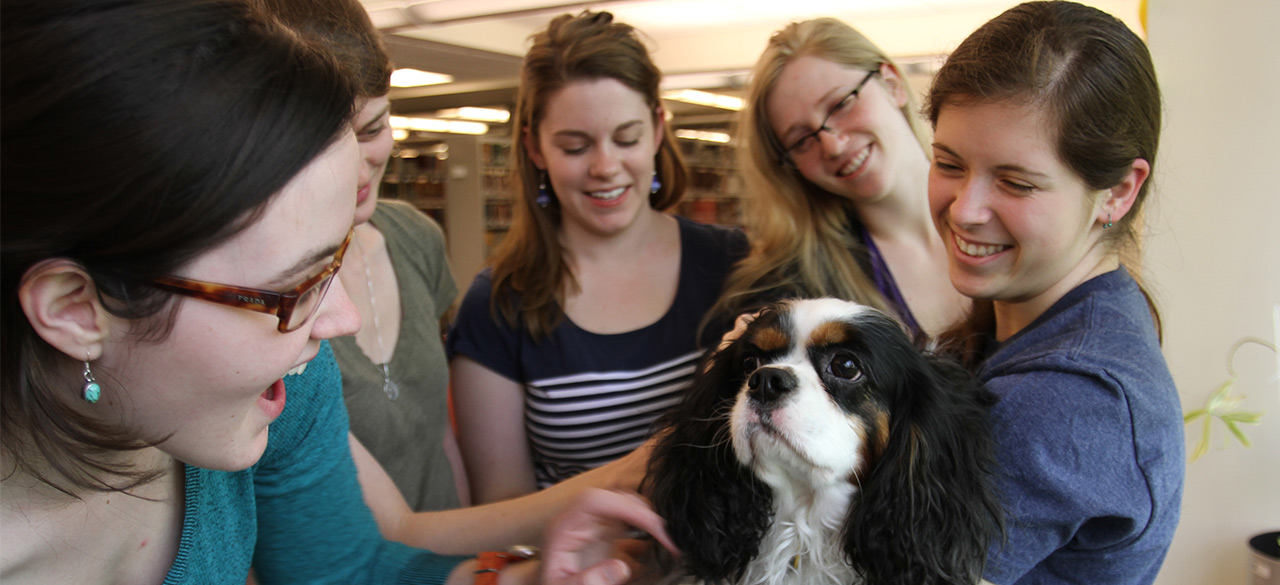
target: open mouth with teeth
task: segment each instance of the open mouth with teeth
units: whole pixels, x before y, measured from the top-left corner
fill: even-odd
[[[997,245],[977,244],[966,241],[959,236],[953,234],[953,239],[959,251],[969,256],[980,258],[991,256],[1003,251],[1011,248],[1013,246],[1001,245]]]
[[[860,170],[867,160],[871,153],[872,149],[871,145],[868,145],[835,174],[842,178],[852,175]]]
[[[603,201],[611,201],[616,199],[622,195],[626,190],[626,186],[606,191],[592,191],[586,192],[587,196],[591,198]]]

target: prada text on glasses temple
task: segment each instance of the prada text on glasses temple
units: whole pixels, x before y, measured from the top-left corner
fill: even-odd
[[[822,123],[817,129],[802,136],[789,147],[785,148],[779,155],[779,162],[785,165],[794,166],[793,156],[807,154],[817,142],[820,133],[833,131],[832,125],[839,122],[848,114],[866,83],[874,76],[879,73],[878,69],[869,71],[867,75],[827,113]]]
[[[352,228],[334,254],[333,260],[316,274],[309,277],[294,289],[284,292],[277,292],[218,284],[175,277],[162,277],[154,280],[151,284],[164,290],[215,303],[273,315],[279,319],[278,331],[285,333],[293,331],[305,324],[318,309],[334,277],[341,266],[343,257],[354,233]]]

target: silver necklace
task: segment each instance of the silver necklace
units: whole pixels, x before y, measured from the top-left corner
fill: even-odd
[[[380,358],[386,354],[382,338],[369,264],[358,236],[355,240],[364,266],[365,282],[373,315],[372,319]],[[400,394],[399,388],[391,378],[390,374],[389,355],[388,360],[380,365],[374,365],[380,368],[383,376],[383,391],[391,401],[396,401]]]

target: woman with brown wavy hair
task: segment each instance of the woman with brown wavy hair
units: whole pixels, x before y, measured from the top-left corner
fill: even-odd
[[[517,186],[515,220],[510,233],[465,296],[448,339],[460,445],[476,504],[528,493],[623,456],[643,442],[651,424],[690,382],[701,350],[696,335],[698,324],[720,293],[726,272],[746,247],[739,231],[701,225],[664,213],[683,197],[686,175],[658,96],[661,75],[635,30],[605,12],[559,16],[536,36],[523,64],[514,125]]]

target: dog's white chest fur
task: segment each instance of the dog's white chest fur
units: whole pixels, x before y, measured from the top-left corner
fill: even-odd
[[[850,501],[856,489],[849,484],[828,486],[819,493],[799,494],[787,494],[785,488],[776,493],[774,522],[761,541],[758,557],[751,561],[739,585],[848,585],[859,581],[845,558],[840,546],[843,541],[840,533]]]

